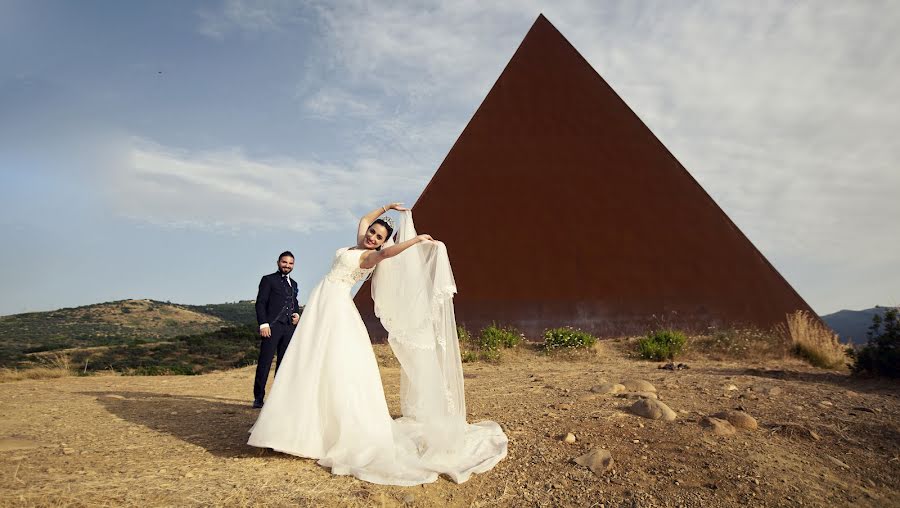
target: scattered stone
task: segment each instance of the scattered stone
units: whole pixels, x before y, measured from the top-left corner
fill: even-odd
[[[774,386],[772,387],[767,387],[763,388],[762,392],[767,395],[772,396],[776,396],[780,395],[784,392],[783,391],[780,387]]]
[[[690,368],[687,364],[681,363],[675,364],[674,362],[670,362],[663,365],[658,366],[658,369],[671,370],[673,371],[689,369]]]
[[[800,424],[788,423],[781,423],[779,424],[770,425],[773,433],[776,432],[784,434],[789,437],[800,437],[818,441],[822,438],[817,433]]]
[[[574,408],[574,405],[570,403],[557,403],[552,405],[553,408],[559,410],[570,410]]]
[[[615,383],[605,383],[599,385],[593,386],[591,389],[592,392],[600,394],[614,394],[624,392],[626,391],[626,387],[624,385]]]
[[[726,420],[714,417],[705,417],[700,420],[700,426],[719,436],[730,436],[735,434],[736,430],[734,426]]]
[[[833,463],[838,466],[849,470],[850,466],[836,458],[829,455],[825,456]]]
[[[656,388],[650,383],[647,381],[639,379],[630,379],[622,381],[622,384],[628,392],[657,392]]]
[[[725,386],[725,391],[737,391],[738,389],[738,387],[733,384],[729,384]]]
[[[747,430],[756,430],[758,427],[758,423],[755,418],[743,411],[726,411],[715,415],[713,415],[717,418],[725,420],[735,427],[735,428]]]
[[[574,459],[574,462],[580,465],[588,468],[594,473],[599,476],[612,469],[613,465],[613,460],[609,451],[602,448],[596,448],[585,454]]]
[[[576,442],[576,437],[573,433],[569,432],[571,433],[567,433],[563,439],[564,443],[572,444]]]
[[[37,448],[45,445],[38,442],[30,440],[17,438],[0,438],[0,452],[4,451],[21,450]]]
[[[414,503],[416,498],[414,494],[412,493],[405,493],[402,497],[402,502],[406,504],[410,504]]]
[[[645,398],[637,401],[630,407],[630,411],[635,414],[650,419],[661,419],[665,421],[672,421],[676,419],[676,413],[664,403],[654,399],[649,399]]]
[[[65,455],[73,455],[75,452],[75,450],[71,448],[62,448],[62,453]]]

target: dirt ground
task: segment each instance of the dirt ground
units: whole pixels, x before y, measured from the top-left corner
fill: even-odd
[[[506,353],[501,364],[465,364],[469,421],[489,419],[499,422],[510,437],[508,457],[490,471],[458,486],[445,478],[419,487],[384,487],[330,474],[315,462],[246,446],[247,432],[257,413],[249,407],[253,367],[199,376],[127,377],[114,375],[19,381],[0,384],[0,506],[507,506],[900,506],[900,383],[858,380],[844,374],[817,370],[795,361],[742,363],[691,359],[688,370],[661,370],[658,363],[633,360],[624,351],[626,342],[604,341],[595,354],[571,358],[547,357],[528,347]],[[677,413],[676,421],[649,420],[627,412],[631,399],[591,392],[593,385],[639,378],[654,384],[661,400]],[[702,416],[740,407],[759,421],[758,430],[741,430],[729,437],[716,436],[699,425]],[[399,371],[386,345],[376,347],[391,411],[399,414]],[[614,467],[600,477],[571,460],[597,446],[611,451]],[[560,439],[569,431],[577,437],[573,444]]]

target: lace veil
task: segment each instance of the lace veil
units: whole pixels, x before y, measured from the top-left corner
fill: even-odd
[[[453,302],[456,286],[445,245],[440,242],[420,242],[399,255],[380,262],[372,278],[372,294],[376,314],[389,334],[388,341],[401,366],[401,405],[403,416],[421,427],[420,441],[424,441],[426,455],[450,451],[460,445],[466,431],[464,385]],[[396,238],[399,243],[417,236],[410,210],[402,214]]]

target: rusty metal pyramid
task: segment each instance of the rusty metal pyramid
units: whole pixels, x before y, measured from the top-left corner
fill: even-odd
[[[648,328],[668,325],[694,330],[716,327],[754,327],[766,329],[784,321],[785,315],[797,310],[813,311],[657,138],[556,28],[541,14],[413,207],[417,229],[447,243],[459,291],[455,301],[458,322],[474,330],[492,322],[515,325],[535,339],[548,327],[572,325],[604,336],[645,332]],[[354,299],[375,341],[386,335],[373,315],[370,289],[367,282]]]

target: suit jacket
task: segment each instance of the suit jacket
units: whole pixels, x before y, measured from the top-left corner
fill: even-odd
[[[291,278],[291,291],[283,281],[281,272],[275,273],[263,276],[260,282],[255,306],[258,324],[261,325],[265,323],[272,324],[278,321],[290,324],[291,312],[287,307],[288,297],[293,301],[293,312],[300,313],[300,308],[298,298],[298,283]]]

